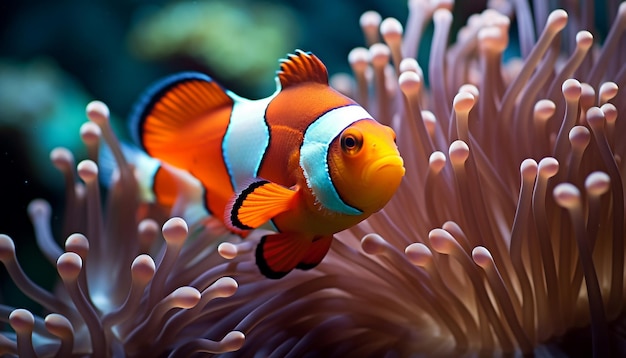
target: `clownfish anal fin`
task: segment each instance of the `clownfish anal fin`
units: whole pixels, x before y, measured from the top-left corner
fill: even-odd
[[[316,237],[312,242],[310,247],[301,261],[297,264],[296,268],[304,270],[308,270],[313,268],[317,266],[327,254],[329,250],[334,237],[331,235],[324,236]]]
[[[224,221],[229,228],[235,230],[250,230],[261,226],[280,213],[285,212],[293,208],[294,200],[297,192],[283,186],[266,180],[256,179],[249,182],[238,194],[234,195],[226,207]]]
[[[136,142],[140,144],[150,153],[153,149],[158,151],[162,146],[165,151],[168,144],[181,142],[181,130],[191,121],[195,121],[221,108],[232,107],[234,101],[221,86],[205,74],[194,72],[183,72],[165,78],[151,87],[136,104],[130,120],[132,134]]]
[[[312,269],[320,263],[327,253],[332,242],[333,237],[332,235],[317,237],[312,239],[311,236],[304,235],[297,233],[276,233],[278,234],[267,235],[262,238],[256,249],[256,262],[261,273],[265,276],[272,279],[278,279],[283,277],[295,268],[306,270]]]
[[[295,54],[289,54],[287,58],[281,60],[280,70],[277,72],[279,80],[283,89],[292,86],[308,82],[312,82],[321,84],[328,85],[328,73],[325,66],[318,57],[309,52],[305,52],[297,49]]]

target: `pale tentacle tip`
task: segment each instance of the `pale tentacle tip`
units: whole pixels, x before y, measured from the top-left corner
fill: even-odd
[[[560,183],[554,188],[553,193],[554,198],[558,205],[567,209],[571,209],[575,208],[580,207],[580,192],[573,184],[567,183]]]
[[[472,84],[464,84],[459,87],[458,93],[467,93],[471,94],[474,98],[474,102],[478,98],[480,93],[478,88],[476,85]]]
[[[576,45],[582,49],[587,50],[593,45],[593,36],[589,31],[583,30],[584,31],[579,31],[576,35]]]
[[[426,245],[422,243],[412,243],[405,248],[405,253],[408,259],[413,265],[422,267],[427,265],[432,259],[432,253]]]
[[[364,12],[360,17],[359,22],[359,23],[361,27],[365,28],[370,27],[375,27],[377,30],[382,20],[382,19],[381,15],[377,12],[372,10]]]
[[[188,286],[184,286],[178,288],[169,295],[169,297],[172,301],[172,305],[179,308],[188,309],[195,307],[201,299],[201,294],[196,288]]]
[[[146,284],[152,279],[154,275],[156,270],[156,266],[154,261],[149,255],[145,254],[141,254],[134,259],[131,265],[131,273],[133,281],[141,282]]]
[[[220,256],[224,258],[224,259],[231,260],[237,257],[238,253],[238,249],[236,245],[228,242],[224,242],[218,245],[218,252]]]
[[[188,233],[188,226],[185,220],[179,217],[173,217],[165,222],[162,228],[162,232],[165,239],[168,244],[182,244],[186,240]]]
[[[137,229],[138,233],[138,238],[139,242],[142,247],[149,247],[155,240],[159,232],[159,228],[158,224],[155,220],[147,218],[142,220],[139,224]]]
[[[67,318],[62,315],[54,313],[51,313],[46,316],[44,320],[45,326],[48,331],[52,334],[60,338],[69,338],[73,336],[74,332],[73,327],[71,323]]]
[[[386,250],[386,242],[380,235],[371,233],[373,234],[368,234],[363,237],[361,241],[361,247],[365,253],[372,255],[378,255],[384,253]]]
[[[588,175],[585,181],[585,186],[586,190],[590,195],[597,196],[601,196],[609,190],[611,181],[610,176],[606,173],[599,171],[595,171]]]
[[[80,162],[77,166],[77,171],[79,176],[83,181],[87,183],[91,183],[97,180],[98,174],[98,167],[96,163],[91,160],[87,159]]]
[[[562,92],[566,100],[571,101],[576,100],[580,98],[582,94],[582,85],[578,80],[570,78],[564,81],[562,85]]]
[[[8,260],[13,260],[15,257],[15,245],[13,240],[9,236],[4,234],[0,234],[0,261],[4,262]]]
[[[78,254],[71,252],[66,252],[61,255],[57,260],[57,270],[63,281],[71,281],[76,280],[82,268],[82,260]]]
[[[396,41],[401,39],[403,31],[403,27],[401,23],[396,18],[390,17],[383,20],[380,24],[380,31],[384,38],[386,42],[392,41]]]
[[[354,87],[354,82],[351,75],[344,73],[336,73],[331,76],[329,80],[330,86],[335,89],[344,94],[348,94],[352,93],[353,85]]]
[[[348,57],[348,61],[350,65],[353,72],[358,76],[364,76],[368,70],[369,66],[369,49],[362,47],[356,47],[349,52]]]
[[[437,125],[437,119],[433,112],[426,110],[422,110],[421,113],[423,122],[430,136],[432,136],[435,132]]]
[[[432,153],[431,154],[429,158],[429,168],[435,173],[439,173],[444,167],[446,163],[446,157],[444,153],[440,151],[436,151]]]
[[[546,157],[541,159],[538,165],[538,169],[539,173],[542,177],[548,178],[552,177],[558,173],[559,167],[559,162],[555,158],[551,157]]]
[[[520,168],[520,172],[524,180],[533,180],[536,178],[538,171],[538,164],[535,160],[531,158],[527,158],[521,163]]]
[[[65,242],[65,250],[68,252],[73,252],[79,255],[84,261],[89,252],[90,247],[88,239],[84,235],[80,233],[74,233],[69,235]]]
[[[600,108],[604,114],[607,123],[611,123],[612,124],[616,122],[618,116],[618,112],[617,109],[614,104],[610,103],[604,103]]]
[[[460,113],[467,113],[472,109],[475,104],[475,98],[471,93],[467,92],[460,92],[455,95],[453,101],[453,105],[455,112]]]
[[[490,26],[479,30],[478,35],[480,49],[496,53],[500,53],[504,51],[508,44],[508,35],[502,28],[494,26]]]
[[[19,334],[31,334],[34,328],[35,322],[33,314],[29,311],[25,309],[15,309],[10,313],[9,318],[9,322],[12,328]]]
[[[567,25],[568,19],[568,15],[566,11],[562,9],[556,9],[549,14],[546,24],[546,28],[548,28],[552,31],[557,32],[563,29]]]
[[[216,292],[217,297],[229,297],[236,293],[238,288],[238,284],[236,280],[230,277],[223,277],[212,283],[211,287],[215,289],[215,294]]]
[[[587,110],[586,117],[587,122],[592,128],[592,129],[596,128],[601,128],[604,126],[605,122],[605,115],[603,111],[599,108],[597,107],[591,107]]]
[[[472,258],[475,263],[482,268],[485,269],[493,265],[493,257],[489,250],[482,246],[476,246],[472,251]]]
[[[419,78],[423,78],[423,71],[419,65],[419,64],[416,59],[407,57],[402,59],[399,65],[399,69],[400,73],[411,71],[416,73],[421,77]]]
[[[400,74],[398,81],[400,88],[404,94],[408,96],[416,94],[420,92],[422,85],[422,80],[418,73],[411,71],[405,71]]]
[[[460,164],[464,163],[469,158],[470,150],[468,145],[464,141],[460,140],[456,140],[450,145],[449,150],[449,157],[452,163],[456,164]]]
[[[74,157],[71,151],[64,147],[57,147],[52,149],[50,153],[50,159],[53,164],[58,170],[62,171],[67,170],[73,165],[74,161]]]
[[[86,106],[86,113],[88,118],[93,122],[101,126],[109,122],[110,112],[108,106],[103,102],[95,100],[91,102]]]
[[[548,99],[543,99],[536,102],[534,108],[534,115],[535,119],[542,121],[546,121],[554,115],[556,108],[556,106],[554,102]]]
[[[32,218],[37,217],[50,217],[51,213],[51,206],[46,200],[42,199],[33,199],[29,204],[27,208],[28,215]]]
[[[444,6],[439,6],[435,11],[433,15],[433,21],[436,23],[451,23],[453,18],[450,7],[449,9],[444,3]],[[442,5],[442,2],[440,2],[440,5]]]
[[[569,138],[570,142],[574,148],[586,148],[590,142],[591,138],[591,134],[588,128],[584,126],[579,125],[572,128],[569,133]]]
[[[221,347],[223,348],[224,352],[233,351],[237,351],[242,347],[245,342],[245,334],[239,331],[231,331],[225,335],[223,339],[219,342]]]
[[[389,63],[391,52],[388,46],[384,44],[380,43],[376,43],[369,47],[369,52],[370,60],[372,64],[375,68],[382,68]]]
[[[94,144],[98,142],[100,138],[102,133],[100,127],[94,122],[86,122],[81,125],[80,130],[80,135],[84,143],[89,144]]]
[[[428,235],[429,241],[433,249],[438,252],[444,254],[450,254],[453,250],[455,239],[450,233],[443,229],[436,228],[430,231]]]

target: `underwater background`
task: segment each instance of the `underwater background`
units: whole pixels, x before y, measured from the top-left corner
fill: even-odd
[[[171,1],[9,1],[0,1],[0,232],[16,238],[17,254],[27,274],[38,284],[50,289],[56,278],[56,272],[52,270],[36,248],[33,229],[27,214],[27,206],[34,198],[44,198],[52,204],[52,226],[58,231],[62,221],[58,214],[63,212],[63,177],[49,160],[49,151],[58,146],[66,146],[78,159],[86,157],[85,149],[78,135],[80,125],[86,121],[84,110],[86,104],[93,99],[105,100],[110,107],[118,135],[127,135],[126,118],[142,91],[159,78],[175,72],[193,70],[207,73],[226,87],[245,97],[257,98],[269,95],[275,88],[274,76],[279,59],[298,48],[316,53],[327,65],[330,73],[349,71],[347,54],[354,47],[364,42],[358,24],[360,15],[367,10],[376,10],[385,16],[406,18],[407,6],[405,0],[353,1],[263,1],[241,0]],[[13,288],[4,268],[0,267],[0,302],[31,308],[22,294]]]
[[[27,276],[48,292],[62,293],[58,271],[37,245],[28,207],[38,197],[51,203],[51,232],[61,246],[66,198],[63,174],[50,161],[50,150],[62,145],[79,161],[89,156],[78,130],[87,120],[84,107],[93,100],[102,100],[110,107],[114,132],[128,142],[127,117],[142,92],[160,78],[181,71],[202,71],[244,98],[262,98],[273,92],[279,60],[296,49],[314,52],[328,67],[329,75],[352,72],[347,56],[355,47],[369,45],[358,25],[362,14],[370,9],[405,24],[418,13],[428,22],[423,32],[404,32],[419,39],[418,63],[408,62],[387,98],[382,80],[359,95],[380,113],[397,110],[401,151],[414,170],[403,182],[403,192],[375,218],[344,232],[322,267],[272,284],[259,279],[256,270],[228,272],[230,266],[210,244],[207,256],[220,261],[215,265],[204,259],[179,261],[192,267],[191,281],[225,269],[232,289],[239,282],[239,294],[219,311],[206,311],[214,321],[218,338],[230,330],[230,318],[238,322],[248,344],[239,352],[242,356],[268,345],[264,334],[283,330],[294,337],[293,352],[305,349],[308,340],[296,341],[311,332],[324,333],[327,324],[336,328],[336,314],[320,303],[302,334],[291,329],[290,309],[282,311],[282,299],[295,304],[289,308],[310,307],[312,302],[342,302],[346,327],[385,338],[389,335],[408,352],[444,352],[456,347],[520,353],[533,351],[539,356],[591,356],[591,348],[608,346],[595,342],[600,335],[622,354],[626,349],[624,298],[623,191],[608,187],[623,180],[604,159],[623,172],[624,143],[611,139],[624,133],[624,92],[617,89],[626,82],[626,1],[614,0],[598,2],[490,0],[253,1],[249,0],[163,1],[4,1],[0,2],[0,235],[0,253],[6,258],[8,243],[14,243],[18,259]],[[479,338],[469,319],[457,334],[437,335],[442,326],[436,315],[476,308],[470,285],[483,293],[491,256],[501,264],[517,259],[522,269],[509,267],[507,279],[532,268],[534,290],[524,290],[524,318],[519,346],[488,333],[492,327],[508,327],[503,316],[489,321]],[[566,305],[540,291],[547,266],[567,261],[573,232],[566,212],[582,202],[567,181],[582,187],[595,178],[588,199],[603,196],[601,210],[588,210],[589,235],[599,240],[593,259],[608,304],[610,336],[586,325],[604,311],[582,287],[580,264],[559,266],[559,284],[547,286],[581,290],[561,295]],[[15,327],[5,322],[14,308],[25,308],[37,316],[46,312],[16,288],[3,263],[0,267],[0,340]],[[471,148],[481,155],[475,179],[507,183],[482,196],[481,185],[458,186],[458,159]],[[425,272],[451,257],[450,244],[464,242],[471,268],[460,271],[469,276],[461,280],[453,269]],[[438,122],[446,129],[448,121],[471,112],[483,120],[463,129],[478,137],[463,148],[454,131],[434,131]],[[521,205],[530,197],[517,182],[545,185],[560,170],[561,185],[532,191],[533,198],[548,199],[530,209]],[[536,244],[547,236],[562,250],[540,257],[538,245],[508,251],[507,245],[522,238]],[[542,43],[537,36],[545,23],[553,36],[544,58],[529,56]],[[600,160],[597,135],[606,118],[611,153]],[[549,142],[561,137],[561,118],[571,129],[572,153]],[[411,105],[422,109],[424,127],[407,129]],[[492,295],[483,306],[493,309],[499,301],[517,297],[506,292]],[[441,293],[435,290],[441,273],[453,290]],[[412,97],[412,101],[392,109],[385,100]],[[353,63],[364,65],[376,58],[372,49]],[[241,256],[228,259],[236,264],[248,262],[252,252],[243,250]],[[491,247],[485,243],[481,230],[490,231],[496,243]],[[571,70],[562,65],[569,55],[580,60]],[[557,319],[558,309],[542,315],[547,307],[560,307],[568,321]],[[307,294],[312,284],[327,285],[329,290]],[[274,319],[254,320],[276,307]],[[432,341],[406,338],[406,332],[422,337],[438,337]],[[125,241],[108,245],[127,254]],[[618,32],[615,42],[608,41],[609,25]],[[240,318],[236,310],[239,297],[246,297]],[[495,86],[489,70],[502,68]],[[435,133],[438,143],[427,149],[427,138]],[[581,111],[567,111],[574,96]],[[591,144],[584,157],[577,158],[574,152]],[[478,65],[495,52],[499,61]],[[534,85],[559,79],[564,86]],[[549,130],[535,125],[552,117]],[[543,8],[546,16],[530,16],[530,11]],[[118,209],[113,219],[133,217]],[[613,49],[616,56],[602,56],[601,49]],[[430,300],[449,309],[429,309]],[[113,264],[96,273],[106,278]],[[433,30],[432,17],[439,18],[439,32]],[[469,37],[460,35],[468,27],[476,31]],[[204,321],[190,329],[210,329]],[[446,59],[428,63],[431,46],[433,57]],[[499,101],[512,106],[481,106]],[[447,81],[428,81],[438,73]],[[363,331],[363,322],[373,322],[372,329]],[[118,285],[116,293],[126,294],[126,286]],[[384,65],[390,68],[389,55],[383,53]],[[472,84],[456,93],[460,82]],[[480,14],[478,21],[467,20],[471,14]],[[449,24],[449,35],[437,37]],[[450,7],[437,13],[422,10]],[[515,118],[516,128],[505,125]],[[82,212],[69,218],[80,221]],[[466,46],[474,52],[457,52]],[[99,280],[109,287],[113,280]],[[181,277],[174,269],[170,277]],[[252,239],[242,241],[244,249]],[[517,121],[522,117],[536,122]]]
[[[64,193],[62,176],[49,160],[49,151],[58,146],[68,147],[78,159],[86,157],[85,148],[78,135],[80,125],[85,122],[84,106],[93,99],[105,100],[110,107],[117,134],[128,141],[126,119],[134,102],[151,83],[171,73],[193,70],[206,73],[237,94],[251,98],[265,97],[274,91],[278,60],[297,48],[313,52],[325,62],[330,74],[350,71],[347,55],[351,49],[364,43],[358,23],[362,12],[376,10],[384,17],[406,19],[408,12],[406,0],[323,1],[263,1],[241,0],[169,1],[42,1],[1,1],[0,6],[0,232],[16,238],[17,254],[26,272],[38,284],[50,289],[56,277],[36,248],[33,229],[27,214],[27,206],[33,199],[44,198],[52,204],[52,225],[58,232],[62,219]],[[0,299],[3,303],[31,308],[26,297],[13,288],[4,268],[0,267]],[[459,2],[455,7],[454,27],[460,27],[469,15],[485,9],[486,1]],[[419,62],[426,65],[431,42],[423,41]]]

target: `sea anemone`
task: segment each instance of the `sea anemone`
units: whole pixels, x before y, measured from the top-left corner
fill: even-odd
[[[233,355],[296,356],[315,353],[326,356],[369,356],[454,355],[568,354],[601,357],[624,354],[625,273],[623,163],[626,147],[617,138],[626,131],[626,121],[619,116],[626,111],[626,94],[617,90],[626,85],[626,48],[622,39],[626,24],[626,3],[609,2],[598,8],[616,16],[601,47],[593,22],[592,5],[561,4],[567,9],[548,10],[546,2],[534,2],[534,17],[527,1],[497,2],[480,14],[473,15],[448,46],[452,21],[451,2],[409,1],[409,15],[405,32],[400,22],[368,11],[360,19],[369,48],[356,48],[348,56],[354,75],[336,77],[332,83],[367,107],[379,120],[394,127],[408,172],[396,196],[381,212],[353,228],[339,234],[324,262],[311,272],[293,274],[270,288],[267,282],[242,283],[240,291],[256,292],[246,317],[236,328],[246,333],[246,344]],[[432,19],[434,28],[428,71],[431,89],[425,89],[423,71],[415,60],[424,27]],[[517,22],[521,58],[503,62],[513,19]],[[221,251],[237,257],[239,245],[223,244]],[[245,243],[242,256],[249,255],[249,243]]]
[[[618,136],[625,131],[626,94],[617,90],[626,84],[626,53],[622,38],[626,25],[626,3],[608,2],[604,8],[615,17],[601,47],[593,22],[593,2],[562,4],[566,10],[549,11],[547,2],[533,1],[533,14],[527,1],[492,1],[488,10],[472,16],[449,45],[452,20],[450,1],[411,0],[405,31],[399,21],[368,12],[360,19],[369,48],[357,48],[348,55],[354,75],[334,77],[333,84],[359,101],[382,122],[395,128],[407,171],[398,193],[384,209],[350,230],[338,234],[327,257],[314,270],[293,272],[280,280],[264,280],[254,265],[254,247],[263,233],[259,230],[243,240],[193,220],[190,231],[180,218],[169,219],[163,226],[164,245],[156,241],[158,224],[145,216],[154,212],[139,204],[133,175],[108,127],[105,107],[98,101],[87,108],[91,123],[82,132],[92,160],[77,165],[83,184],[75,186],[71,156],[63,150],[53,152],[53,162],[67,175],[66,253],[51,240],[47,206],[38,200],[30,209],[41,248],[58,269],[63,285],[54,296],[26,280],[15,260],[12,240],[2,235],[1,259],[22,290],[52,313],[43,322],[26,311],[2,306],[2,315],[17,333],[0,337],[0,350],[15,354],[69,352],[98,355],[138,354],[185,356],[195,351],[229,352],[230,356],[410,356],[579,355],[600,357],[625,355],[624,193],[623,182],[625,146]],[[112,149],[120,167],[110,190],[106,223],[100,220],[95,161],[99,130]],[[432,18],[435,27],[427,72],[431,87],[426,90],[423,70],[415,60],[424,28]],[[198,192],[190,180],[170,215],[186,216]],[[517,22],[521,59],[505,61],[512,18]],[[212,297],[233,295],[215,302],[206,302]],[[207,341],[224,337],[219,343]]]
[[[214,327],[205,322],[221,298],[231,296],[237,290],[237,282],[228,275],[228,267],[217,253],[215,239],[225,239],[217,235],[208,235],[206,229],[198,233],[179,217],[170,218],[162,226],[162,240],[157,222],[146,217],[132,169],[126,162],[109,125],[108,109],[102,102],[91,102],[86,109],[89,121],[81,127],[81,136],[92,158],[81,161],[74,171],[74,157],[68,149],[58,148],[51,152],[52,163],[64,174],[67,192],[64,229],[66,240],[63,250],[52,235],[50,205],[42,199],[35,200],[27,207],[35,230],[38,245],[49,262],[56,267],[61,283],[53,293],[46,291],[27,277],[17,261],[14,242],[8,235],[0,234],[0,259],[15,283],[23,293],[43,307],[47,315],[40,317],[24,309],[0,305],[0,319],[10,324],[14,331],[0,336],[0,354],[18,355],[22,357],[62,357],[87,354],[94,357],[119,356],[137,356],[188,355],[194,352],[224,352],[238,349],[244,341],[243,333],[226,329],[223,336],[203,335]],[[105,138],[114,150],[119,166],[110,188],[106,214],[103,218],[98,177],[97,150],[101,137]]]

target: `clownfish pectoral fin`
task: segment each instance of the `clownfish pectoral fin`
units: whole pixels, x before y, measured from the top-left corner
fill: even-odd
[[[293,208],[293,200],[296,195],[296,191],[266,180],[257,179],[251,181],[245,186],[243,190],[236,194],[226,206],[224,221],[229,228],[235,231],[244,230],[250,230],[261,226],[277,215]]]
[[[130,119],[131,132],[136,142],[142,146],[151,156],[171,162],[168,158],[181,153],[177,153],[184,144],[193,141],[188,137],[198,134],[197,123],[202,122],[206,126],[211,125],[206,120],[207,116],[223,111],[223,116],[227,117],[235,101],[229,92],[208,76],[201,73],[191,72],[183,72],[165,78],[151,87],[136,104]]]
[[[280,69],[277,74],[282,88],[287,88],[291,86],[309,82],[313,82],[325,85],[328,85],[328,73],[325,66],[318,57],[311,53],[300,50],[296,50],[296,54],[289,54],[288,58],[280,60],[281,64]]]
[[[256,249],[256,262],[261,273],[265,276],[271,279],[277,279],[281,278],[297,267],[310,250],[312,244],[310,236],[299,235],[292,233],[278,233],[269,235],[263,236]]]
[[[316,237],[311,244],[311,246],[305,255],[295,268],[304,270],[308,270],[314,268],[321,262],[328,252],[334,237],[331,235],[326,236]]]

